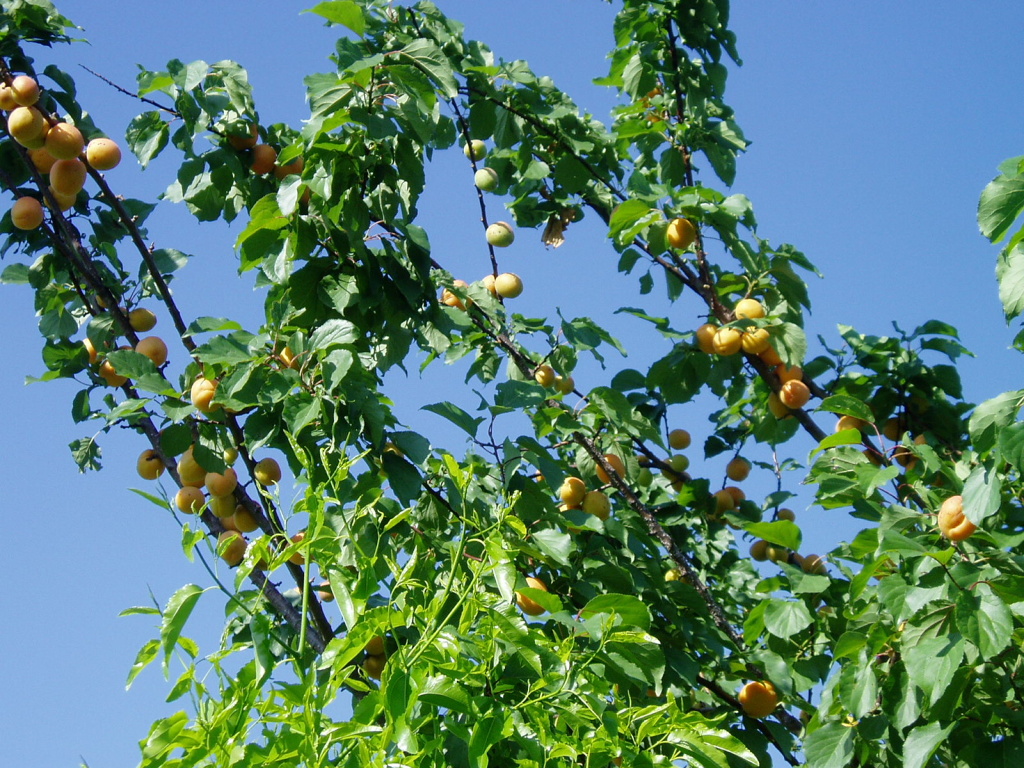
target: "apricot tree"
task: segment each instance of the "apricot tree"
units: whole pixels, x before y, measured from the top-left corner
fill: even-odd
[[[79,105],[71,75],[31,59],[27,45],[68,43],[72,24],[46,0],[3,0],[0,24],[0,106],[8,112],[0,143],[0,183],[9,199],[3,280],[35,291],[48,378],[77,381],[72,417],[138,433],[140,476],[156,483],[145,496],[180,527],[185,555],[202,560],[231,608],[219,645],[205,649],[182,633],[204,588],[191,583],[152,609],[157,635],[138,652],[131,678],[158,659],[184,663],[170,695],[192,705],[156,722],[141,743],[143,765],[669,765],[898,766],[1012,764],[1022,756],[1022,492],[1024,391],[1008,392],[977,406],[964,402],[955,362],[964,351],[954,328],[936,319],[886,339],[847,329],[810,357],[805,326],[811,263],[796,247],[760,238],[749,199],[726,192],[747,142],[724,95],[729,63],[738,57],[726,0],[623,1],[605,82],[622,96],[609,126],[595,119],[522,61],[501,62],[428,1],[407,7],[380,0],[334,0],[310,9],[340,30],[332,72],[307,78],[310,113],[301,123],[263,125],[244,69],[233,61],[180,63],[139,74],[137,93],[146,103],[124,140],[141,165],[173,150],[181,165],[164,198],[187,206],[198,222],[245,220],[237,241],[239,275],[264,289],[265,322],[248,329],[232,318],[184,317],[169,288],[189,255],[150,243],[145,224],[154,204],[120,196],[115,182],[119,148],[102,134],[98,105]],[[619,269],[700,306],[659,318],[625,307],[673,346],[645,370],[619,368],[601,382],[574,378],[580,360],[619,343],[592,318],[526,318],[513,310],[523,285],[505,258],[530,237],[556,249],[584,216],[601,221]],[[465,189],[480,202],[472,266],[434,254],[418,209],[431,157],[450,150],[465,158]],[[468,360],[466,387],[426,408],[466,434],[466,445],[447,447],[398,421],[382,382],[391,368]],[[865,527],[824,556],[801,554],[800,520],[783,505],[803,480],[825,514],[853,514]],[[1024,159],[1007,161],[980,201],[981,231],[996,242],[1009,234],[1024,207]],[[707,477],[684,451],[691,439],[670,417],[674,407],[708,393],[720,401],[702,457],[732,456],[726,477]],[[1000,299],[1010,320],[1023,312],[1024,229],[999,254]],[[776,475],[776,491],[753,499],[737,486],[755,468]],[[90,437],[72,445],[79,467],[99,470],[98,443]],[[955,496],[961,535],[943,537],[936,515]],[[786,454],[799,431],[816,442],[808,467]],[[158,316],[169,327],[145,338]]]

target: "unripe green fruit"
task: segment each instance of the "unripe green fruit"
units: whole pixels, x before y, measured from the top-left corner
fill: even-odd
[[[487,149],[485,144],[482,140],[474,139],[465,145],[464,152],[467,158],[476,161],[483,159],[487,153]]]
[[[507,247],[513,243],[515,236],[514,230],[510,224],[504,221],[500,221],[490,225],[486,231],[486,238],[488,243],[495,247]]]
[[[521,295],[523,291],[523,283],[520,277],[513,273],[504,273],[498,275],[494,281],[494,286],[496,293],[504,298],[515,298]]]
[[[499,180],[497,173],[493,168],[485,167],[476,171],[474,178],[474,182],[478,189],[487,192],[492,191],[498,186]]]

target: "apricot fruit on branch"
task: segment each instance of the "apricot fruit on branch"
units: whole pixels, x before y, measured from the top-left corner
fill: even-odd
[[[576,507],[581,504],[587,492],[586,486],[582,479],[574,476],[570,476],[565,478],[558,491],[558,496],[563,502],[571,507]]]
[[[772,683],[765,681],[755,681],[746,684],[739,693],[737,697],[745,714],[755,718],[763,718],[775,711],[779,702],[779,696]]]
[[[498,186],[499,178],[497,173],[493,168],[485,167],[476,171],[474,175],[474,182],[477,188],[487,192],[492,191]]]
[[[240,532],[229,530],[222,533],[218,536],[217,550],[220,557],[231,567],[237,566],[243,560],[247,546],[245,538]]]
[[[175,506],[182,512],[188,514],[196,514],[201,511],[206,502],[204,492],[200,489],[193,486],[184,486],[178,490],[175,496]]]
[[[534,600],[520,592],[515,592],[517,604],[523,612],[531,616],[538,616],[546,611],[544,608]],[[546,584],[541,580],[535,577],[526,577],[527,586],[547,592],[549,591]]]
[[[279,463],[274,459],[269,457],[261,460],[255,465],[253,475],[257,482],[264,486],[270,486],[279,482],[282,477],[282,473]]]
[[[497,294],[504,298],[515,298],[521,295],[523,291],[523,283],[520,277],[513,273],[501,273],[494,280],[494,288]]]
[[[14,101],[19,105],[26,106],[34,105],[39,100],[40,94],[40,90],[37,81],[32,77],[28,75],[18,75],[12,81],[10,87]]]
[[[737,456],[732,459],[727,465],[726,470],[726,476],[731,480],[737,482],[741,482],[748,477],[751,469],[751,464],[747,459]]]
[[[168,354],[168,349],[166,344],[159,336],[150,336],[140,340],[136,346],[135,351],[147,357],[158,367],[162,366],[167,360]]]
[[[83,189],[87,176],[86,166],[77,158],[57,160],[50,171],[50,183],[54,190],[63,195],[76,195]]]
[[[255,124],[249,124],[248,129],[238,133],[228,133],[227,139],[230,146],[237,151],[241,151],[251,149],[256,146],[259,136],[258,129]]]
[[[204,479],[207,489],[212,496],[224,497],[228,496],[234,492],[237,485],[237,474],[234,469],[229,468],[223,473],[210,472],[206,474]]]
[[[85,149],[85,142],[80,130],[75,126],[64,122],[60,122],[50,128],[46,136],[44,147],[47,152],[58,160],[69,160],[79,157]]]
[[[555,373],[552,367],[549,365],[544,364],[537,367],[534,376],[536,382],[545,388],[549,388],[554,384],[555,378]]]
[[[616,473],[621,478],[625,479],[625,467],[621,458],[615,454],[608,453],[603,456],[605,461]],[[598,464],[595,468],[596,474],[602,483],[610,483],[610,477],[603,467]]]
[[[556,376],[554,387],[561,394],[566,395],[572,393],[575,389],[575,383],[573,377],[569,376]]]
[[[10,112],[7,119],[8,132],[18,143],[31,149],[30,144],[34,144],[38,138],[44,134],[47,124],[41,112],[33,107],[21,106]]]
[[[122,156],[119,144],[108,138],[99,138],[91,140],[86,148],[86,159],[93,168],[99,171],[111,170],[119,165]]]
[[[790,409],[802,408],[810,400],[810,392],[807,386],[802,381],[796,380],[785,381],[778,394],[780,402],[786,407]]]
[[[770,335],[767,329],[763,328],[755,328],[744,332],[741,341],[741,345],[744,352],[754,355],[759,355],[770,347]]]
[[[670,221],[666,233],[666,239],[671,247],[677,249],[684,250],[690,247],[696,241],[696,229],[693,223],[689,220],[685,218],[675,218]]]
[[[251,168],[252,172],[258,175],[264,175],[274,170],[276,164],[277,152],[273,147],[263,144],[257,144],[252,151]]]
[[[713,354],[715,351],[713,343],[718,327],[709,323],[702,325],[696,329],[695,334],[697,344],[699,349],[706,354]]]
[[[216,394],[217,386],[217,382],[200,376],[192,385],[190,392],[190,397],[193,404],[198,410],[204,413],[209,413],[216,409],[212,403]]]
[[[11,219],[15,227],[22,230],[35,230],[43,223],[44,213],[42,205],[36,198],[24,196],[17,199],[11,209]]]
[[[497,247],[507,247],[511,245],[515,238],[515,234],[511,225],[508,222],[500,221],[492,224],[488,227],[485,234],[487,242],[492,246]]]
[[[487,155],[487,149],[483,140],[475,139],[470,141],[465,145],[464,150],[466,157],[474,161],[482,160]]]
[[[593,490],[586,493],[582,502],[582,510],[602,520],[607,520],[610,515],[611,509],[611,504],[608,496],[601,491]]]
[[[670,431],[668,438],[669,446],[675,450],[684,450],[691,445],[691,434],[685,429],[678,428]]]
[[[724,356],[729,356],[738,353],[741,348],[742,338],[742,334],[740,330],[732,327],[723,327],[716,330],[712,341],[713,351],[718,354]]]
[[[941,535],[951,541],[958,542],[969,538],[977,529],[976,525],[965,516],[963,510],[963,497],[958,494],[945,500],[941,506],[938,515],[937,522]]]
[[[156,315],[150,310],[143,308],[138,308],[129,312],[128,318],[130,326],[137,332],[147,332],[156,326],[157,320]]]
[[[142,452],[138,458],[137,463],[137,471],[140,477],[149,480],[154,480],[160,477],[164,472],[166,468],[162,460],[155,450],[151,449],[147,449]]]
[[[761,302],[755,299],[746,298],[739,301],[735,307],[734,312],[737,319],[759,319],[765,317],[765,309]]]

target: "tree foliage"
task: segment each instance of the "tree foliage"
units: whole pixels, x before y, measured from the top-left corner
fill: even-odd
[[[162,606],[125,611],[152,617],[156,636],[139,651],[128,682],[155,661],[176,674],[170,698],[188,703],[141,738],[141,765],[343,766],[769,765],[774,758],[817,766],[962,766],[1018,764],[1024,753],[1021,681],[1024,591],[1021,390],[974,405],[964,402],[956,362],[966,352],[954,328],[937,320],[881,338],[846,327],[811,358],[804,326],[812,264],[796,247],[760,238],[749,199],[727,192],[747,141],[724,95],[729,66],[740,59],[726,0],[623,0],[608,71],[598,81],[621,95],[610,125],[593,118],[524,61],[502,62],[428,1],[404,8],[382,0],[335,0],[309,9],[339,30],[333,70],[306,78],[310,115],[295,125],[261,123],[245,70],[237,62],[173,62],[137,77],[146,108],[127,129],[126,145],[144,167],[160,153],[176,152],[181,164],[163,199],[185,205],[198,222],[241,219],[238,274],[264,290],[265,322],[250,329],[231,318],[183,318],[168,287],[190,255],[148,243],[146,223],[155,203],[119,197],[115,177],[88,166],[89,184],[63,212],[44,171],[6,129],[0,145],[0,183],[11,196],[39,198],[48,208],[42,227],[22,230],[5,214],[2,279],[34,290],[48,379],[74,379],[73,419],[135,430],[170,479],[146,497],[181,524],[183,554],[209,564],[210,585],[186,584]],[[430,158],[484,141],[486,158],[466,152],[466,189],[484,164],[498,176],[494,192],[477,191],[484,228],[494,222],[500,195],[521,239],[533,231],[554,248],[585,215],[603,220],[620,271],[637,275],[638,296],[660,289],[700,302],[684,327],[625,305],[673,347],[645,370],[621,368],[599,383],[571,379],[582,356],[603,357],[621,344],[589,317],[526,318],[483,281],[455,281],[460,265],[438,260],[418,211]],[[31,59],[25,45],[67,43],[74,26],[46,0],[2,1],[0,76],[41,75],[45,119],[74,123],[88,139],[102,135],[96,105],[79,105],[71,75]],[[720,402],[703,455],[776,456],[777,491],[749,500],[726,479],[702,477],[672,453],[686,447],[667,417],[672,407],[709,393]],[[382,386],[389,369],[466,360],[467,389],[426,408],[466,434],[465,444],[446,447],[400,423]],[[1008,320],[1024,313],[1024,228],[1011,233],[1024,207],[1024,160],[1008,160],[980,199],[982,234],[1007,243],[998,258],[999,293]],[[799,481],[813,485],[817,506],[861,520],[861,533],[824,556],[800,555],[801,527],[782,510]],[[156,305],[174,328],[169,364],[142,355],[131,309]],[[211,588],[228,594],[229,613],[220,642],[184,634],[194,607]],[[188,515],[172,499],[197,464],[207,487],[233,463],[241,481]],[[736,693],[748,681],[769,681],[782,702],[769,716],[748,716]],[[952,542],[936,529],[939,506],[958,495],[974,535]],[[260,462],[281,455],[300,492],[287,503]],[[101,467],[97,439],[82,438],[71,449],[82,470]],[[507,270],[480,230],[479,258],[493,278]],[[805,468],[789,442],[801,431],[817,442]],[[231,548],[239,527],[249,542],[236,568]],[[737,312],[738,301],[752,298],[767,312]]]

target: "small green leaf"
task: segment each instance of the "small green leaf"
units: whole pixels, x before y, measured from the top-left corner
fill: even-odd
[[[963,508],[964,514],[969,520],[977,525],[998,511],[1000,507],[1002,483],[998,474],[993,470],[984,466],[977,466],[971,472],[964,484],[963,493]]]
[[[650,611],[644,603],[635,596],[619,594],[604,594],[590,600],[580,611],[580,616],[585,619],[600,614],[612,614],[620,618],[622,626],[632,627],[645,631],[649,630],[651,623],[651,616]]]
[[[854,750],[854,729],[845,726],[837,722],[829,722],[821,728],[809,734],[806,739],[803,746],[807,764],[819,768],[846,768],[850,765]]]
[[[857,444],[862,443],[863,437],[860,430],[853,428],[842,430],[823,439],[811,452],[811,456],[833,447]]]
[[[332,23],[343,25],[361,37],[364,35],[366,23],[362,10],[354,0],[332,0],[325,2],[321,2],[312,8],[308,9],[303,13],[313,13],[321,16]]]
[[[140,164],[144,169],[166,146],[169,139],[169,130],[167,124],[162,118],[159,112],[152,111],[141,114],[132,120],[126,132],[126,139],[131,150],[136,156]]]
[[[159,652],[160,648],[160,641],[153,639],[147,642],[139,651],[129,673],[126,683],[126,690],[130,688],[135,678],[155,659]]]
[[[754,536],[795,551],[799,549],[802,539],[802,534],[799,527],[789,520],[781,520],[773,522],[764,522],[754,523],[744,526],[745,530]]]
[[[869,423],[874,422],[874,417],[870,408],[862,401],[856,398],[844,395],[833,395],[824,399],[817,409],[821,411],[827,411],[842,415],[848,415]]]
[[[421,410],[429,411],[445,418],[460,428],[472,437],[475,437],[480,424],[484,421],[484,417],[474,417],[459,407],[449,402],[441,402],[422,406]]]
[[[986,186],[980,198],[978,209],[978,221],[982,234],[994,243],[1001,240],[1024,209],[1024,174],[1004,175],[997,177]]]
[[[163,614],[160,630],[160,643],[164,656],[163,666],[166,674],[168,668],[170,656],[174,649],[185,624],[204,590],[196,585],[188,584],[179,589],[169,600]]]
[[[767,603],[764,615],[765,628],[771,634],[784,639],[789,637],[807,628],[813,623],[813,619],[803,602],[794,602],[777,599],[769,599]]]

